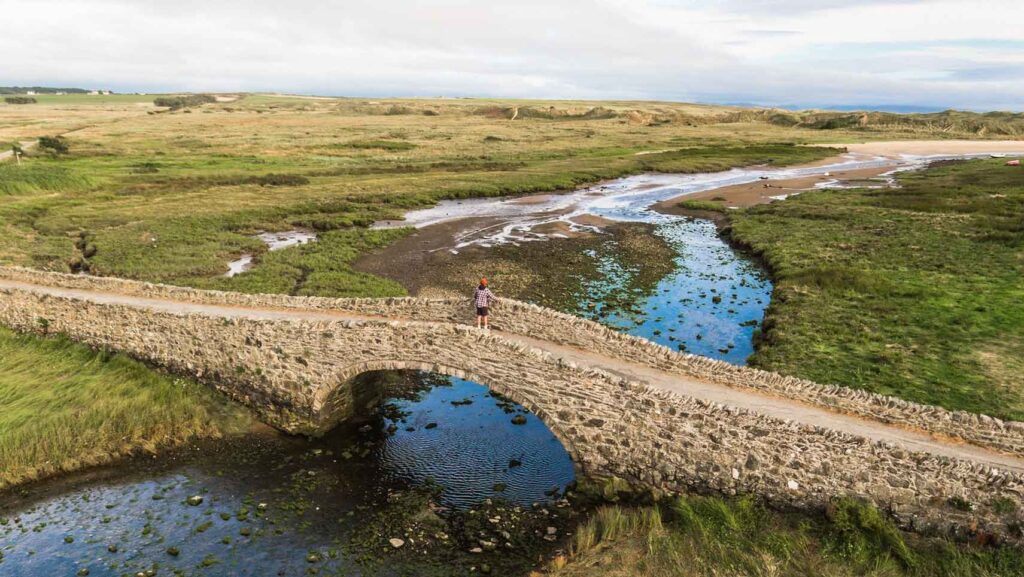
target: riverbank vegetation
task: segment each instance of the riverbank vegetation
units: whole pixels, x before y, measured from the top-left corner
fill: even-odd
[[[623,577],[756,576],[831,577],[861,576],[886,577],[977,577],[1021,575],[1024,570],[1024,554],[1019,549],[957,544],[942,539],[926,538],[901,532],[876,509],[849,499],[836,500],[826,511],[818,513],[785,513],[768,509],[751,497],[731,498],[680,496],[651,506],[635,507],[608,505],[600,508],[576,531],[570,555],[552,562],[549,574],[558,577]]]
[[[96,351],[62,338],[18,335],[0,327],[0,464],[0,489],[36,478],[107,462],[118,457],[170,447],[198,437],[214,437],[246,432],[254,422],[248,412],[198,383],[157,372],[123,355]]]
[[[901,174],[899,188],[844,190],[808,192],[776,203],[730,213],[731,237],[761,255],[773,273],[777,285],[752,365],[821,382],[842,384],[925,403],[1019,420],[1024,419],[1024,264],[1024,173],[999,159],[944,164],[921,172]]]

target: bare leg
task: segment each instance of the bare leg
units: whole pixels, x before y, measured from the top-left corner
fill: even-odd
[[[477,328],[479,329],[481,328],[481,324],[483,317],[478,315],[477,318]]]
[[[483,326],[484,330],[488,330],[488,324],[489,316],[484,316],[483,319]]]

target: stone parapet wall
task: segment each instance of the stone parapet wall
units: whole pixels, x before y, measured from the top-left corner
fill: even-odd
[[[821,507],[837,494],[864,497],[890,513],[904,526],[926,531],[989,532],[1011,536],[1024,519],[1024,477],[968,462],[922,454],[823,428],[807,426],[649,388],[597,370],[572,366],[549,353],[453,323],[399,320],[262,320],[173,313],[3,288],[0,292],[0,323],[22,330],[58,332],[97,347],[108,347],[198,378],[255,408],[277,427],[300,432],[317,432],[345,415],[350,379],[365,371],[383,369],[424,369],[474,379],[526,406],[554,432],[585,475],[619,477],[637,486],[673,493],[695,489],[729,494],[755,493],[778,505]]]
[[[499,300],[494,309],[493,326],[497,329],[596,352],[609,357],[640,363],[662,370],[730,386],[753,389],[846,413],[956,438],[1015,454],[1024,454],[1024,423],[1002,420],[985,415],[946,409],[837,385],[824,385],[806,380],[675,351],[641,338],[623,334],[594,322],[539,306],[512,300]],[[253,295],[160,285],[120,279],[64,274],[0,266],[0,278],[50,286],[111,292],[134,296],[178,300],[197,303],[246,307],[337,311],[385,318],[440,322],[471,323],[474,315],[470,300],[403,298],[350,298],[296,297],[284,295]]]

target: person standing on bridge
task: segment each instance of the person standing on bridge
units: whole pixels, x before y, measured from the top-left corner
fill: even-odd
[[[474,302],[477,314],[477,325],[478,329],[488,330],[488,326],[489,308],[496,298],[488,287],[488,282],[486,278],[481,278],[479,286],[476,289],[474,295]]]

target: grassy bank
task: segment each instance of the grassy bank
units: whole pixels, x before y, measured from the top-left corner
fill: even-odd
[[[921,402],[1024,420],[1024,314],[1024,173],[998,159],[948,164],[900,176],[901,188],[808,192],[781,202],[730,213],[732,238],[760,253],[775,275],[776,289],[753,365],[826,383],[838,383]]]
[[[98,352],[58,337],[47,338],[19,335],[0,328],[0,464],[0,489],[26,480],[106,462],[123,455],[179,444],[193,438],[225,435],[247,431],[252,423],[249,414],[203,386],[188,380],[174,378],[155,371],[122,355]]]
[[[976,577],[1015,576],[1024,573],[1024,553],[1015,549],[956,545],[944,540],[923,538],[900,532],[876,510],[847,499],[838,501],[824,513],[797,514],[773,512],[749,498],[730,499],[684,496],[660,503],[657,507],[628,508],[614,505],[602,507],[577,530],[569,559],[557,559],[549,574],[560,577],[620,577],[759,576],[826,577],[866,576],[887,577]]]

